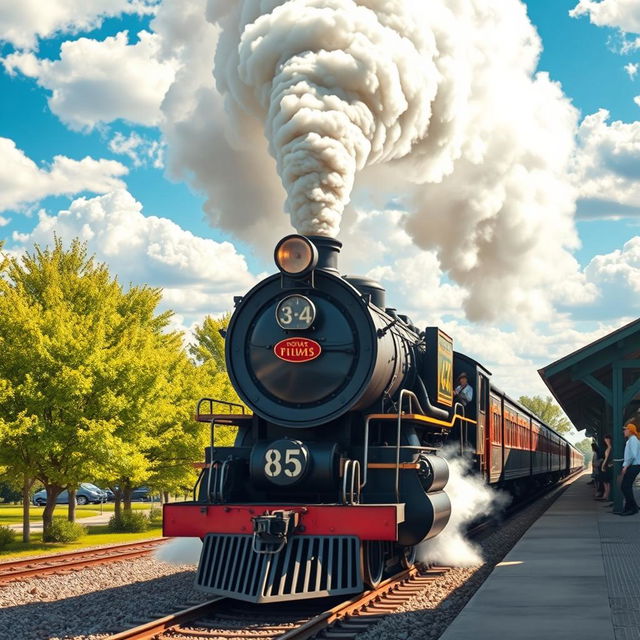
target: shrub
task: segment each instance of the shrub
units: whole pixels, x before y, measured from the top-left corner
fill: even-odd
[[[69,521],[63,517],[55,518],[54,517],[52,525],[48,533],[44,539],[45,542],[64,542],[62,543],[74,542],[87,533],[86,527],[74,522]]]
[[[162,508],[152,507],[148,513],[148,517],[150,524],[154,526],[158,526],[162,524]]]
[[[15,531],[9,527],[4,525],[0,525],[0,549],[2,549],[15,540]]]
[[[125,532],[129,533],[146,531],[149,527],[149,519],[145,514],[137,512],[131,512],[123,511],[118,517],[114,514],[111,518],[108,525],[109,530],[113,532]]]

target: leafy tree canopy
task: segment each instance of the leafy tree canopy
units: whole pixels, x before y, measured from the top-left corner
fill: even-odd
[[[207,363],[211,368],[220,373],[226,373],[225,348],[225,343],[220,331],[225,332],[228,326],[231,317],[231,313],[227,313],[217,319],[210,316],[206,316],[201,326],[197,326],[194,331],[195,343],[189,346],[189,352],[196,361],[201,364]]]
[[[166,332],[171,313],[158,313],[156,309],[161,297],[160,290],[147,287],[133,287],[125,291],[104,265],[87,256],[86,247],[76,239],[67,250],[57,238],[52,249],[35,247],[34,252],[20,257],[5,257],[0,285],[0,410],[0,465],[13,466],[16,472],[28,471],[54,493],[67,486],[72,488],[82,481],[119,473],[125,468],[137,479],[150,472],[149,463],[140,453],[151,436],[149,425],[158,416],[157,399],[166,382],[166,367],[160,354],[182,350],[181,336]],[[50,515],[45,513],[45,526]]]
[[[560,407],[551,396],[544,397],[540,396],[521,396],[518,401],[530,410],[553,429],[560,434],[565,434],[571,431],[572,425]]]

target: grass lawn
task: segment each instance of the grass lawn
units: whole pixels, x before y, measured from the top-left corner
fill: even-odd
[[[42,532],[32,532],[31,537],[32,543],[26,544],[18,541],[22,535],[18,531],[16,537],[17,541],[0,550],[0,562],[24,556],[50,554],[62,552],[69,552],[88,547],[115,544],[123,544],[143,539],[155,538],[162,536],[161,527],[153,527],[144,532],[136,533],[112,533],[108,531],[106,524],[88,527],[88,533],[77,541],[72,543],[42,543]]]
[[[22,523],[22,505],[0,504],[0,525],[13,524],[17,524]],[[100,515],[101,511],[101,505],[89,504],[89,505],[76,505],[76,516],[78,520],[87,517]],[[41,520],[44,507],[39,507],[32,505],[30,507],[30,516],[33,521]],[[153,503],[158,508],[160,503],[143,502],[132,502],[132,510],[149,510]],[[68,505],[64,504],[57,504],[54,512],[54,516],[66,516],[68,511]],[[102,513],[112,513],[114,510],[114,502],[102,504]]]

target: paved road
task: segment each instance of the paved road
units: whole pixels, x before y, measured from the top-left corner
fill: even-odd
[[[107,524],[113,513],[112,511],[106,511],[102,514],[83,518],[77,517],[76,521],[80,524],[90,526]],[[43,528],[42,517],[35,517],[31,519],[31,532],[42,531]],[[10,528],[21,532],[23,527],[22,523],[8,525]],[[147,513],[143,509],[141,513]]]

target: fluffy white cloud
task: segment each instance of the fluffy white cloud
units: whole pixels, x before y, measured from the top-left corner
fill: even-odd
[[[58,33],[74,33],[99,27],[105,18],[125,13],[149,14],[155,12],[158,0],[85,0],[24,0],[14,1],[8,0],[0,3],[0,41],[9,42],[16,48],[25,49],[36,48],[38,39],[53,37]]]
[[[580,328],[565,316],[560,316],[551,323],[537,327],[531,326],[511,331],[506,331],[494,326],[473,326],[457,322],[446,322],[440,325],[450,335],[454,337],[454,348],[475,357],[493,373],[493,382],[513,397],[517,398],[521,395],[549,395],[549,391],[538,375],[537,370],[626,324],[630,319],[618,319],[610,323],[597,323]]]
[[[160,125],[167,142],[167,166],[169,175],[175,179],[188,181],[194,189],[205,196],[204,209],[213,224],[222,226],[239,236],[259,240],[256,250],[269,254],[277,239],[293,230],[287,217],[282,212],[285,195],[278,178],[274,160],[267,154],[267,143],[257,120],[239,116],[235,127],[230,126],[222,98],[215,87],[212,70],[219,30],[207,21],[202,0],[165,0],[151,26],[162,42],[161,56],[175,55],[180,67],[162,105],[164,119]]]
[[[164,167],[164,152],[165,144],[159,140],[152,140],[140,135],[134,131],[127,136],[118,131],[109,142],[109,149],[114,153],[127,156],[132,162],[134,166],[138,167],[150,164],[155,168],[160,169]]]
[[[578,214],[587,217],[616,217],[640,214],[640,121],[626,123],[619,121],[609,122],[610,116],[608,111],[601,109],[597,113],[587,116],[580,125],[578,136],[578,149],[575,162],[574,179],[581,201],[578,208]]]
[[[229,242],[218,242],[196,236],[168,219],[143,215],[142,206],[126,190],[118,190],[98,197],[75,199],[69,208],[52,216],[41,210],[37,226],[28,234],[15,233],[13,250],[30,247],[33,243],[50,244],[54,234],[67,244],[76,237],[88,243],[89,250],[108,265],[123,283],[146,284],[163,288],[165,305],[182,315],[191,317],[231,310],[234,295],[244,293],[255,281],[248,268],[245,260]]]
[[[403,226],[408,216],[407,211],[350,208],[345,214],[345,228],[341,238],[345,246],[340,257],[339,266],[341,272],[363,274],[380,282],[387,290],[387,305],[395,308],[423,325],[440,322],[443,317],[463,317],[463,304],[467,294],[464,289],[447,281],[435,252],[422,250],[415,246]]]
[[[40,168],[18,148],[12,140],[7,138],[0,138],[0,211],[13,210],[18,209],[27,204],[36,202],[48,196],[69,195],[87,191],[94,193],[104,193],[122,187],[123,183],[119,178],[127,173],[127,168],[119,162],[102,159],[98,160],[88,157],[78,161],[61,155],[55,156],[50,166]]]
[[[601,294],[597,305],[592,310],[593,315],[602,318],[608,317],[631,316],[637,317],[640,313],[640,236],[635,236],[625,243],[622,249],[594,257],[585,270],[587,277],[598,286]]]
[[[58,60],[40,59],[32,53],[17,52],[6,56],[2,61],[7,72],[14,74],[18,72],[35,79],[40,86],[51,92],[48,102],[50,109],[71,128],[77,130],[90,130],[101,122],[110,122],[119,118],[143,125],[157,125],[161,118],[160,105],[175,75],[176,65],[172,58],[160,59],[160,45],[157,35],[144,31],[137,33],[139,40],[133,44],[129,44],[128,33],[124,31],[100,41],[86,38],[63,42]]]
[[[618,28],[625,32],[640,33],[640,4],[635,0],[580,0],[579,4],[569,13],[573,17],[578,17],[584,15],[588,15],[591,22],[596,25],[614,27]]]
[[[624,68],[627,73],[632,80],[636,77],[637,74],[640,67],[640,64],[634,63],[628,63]]]

